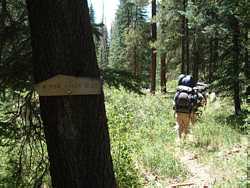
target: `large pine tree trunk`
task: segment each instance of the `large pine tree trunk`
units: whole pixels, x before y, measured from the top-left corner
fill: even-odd
[[[53,187],[60,188],[80,188],[84,187],[95,188],[110,188],[115,187],[115,181],[110,151],[110,144],[106,116],[103,91],[101,95],[90,95],[45,97],[40,97],[40,102],[41,116],[44,124],[44,128],[50,164],[50,170]],[[36,83],[46,80],[58,74],[62,74],[75,76],[99,78],[100,77],[97,65],[89,18],[87,0],[27,0],[32,42],[33,54],[34,78]]]
[[[163,53],[161,56],[161,91],[162,93],[166,93],[166,53]]]
[[[234,67],[233,65],[234,71],[233,81],[234,95],[234,100],[235,114],[238,115],[240,114],[241,110],[240,91],[240,82],[239,78],[240,70],[240,64],[239,60],[240,52],[240,43],[239,39],[240,35],[240,28],[238,19],[234,16],[232,16],[231,23],[232,21],[233,39],[233,60]]]
[[[155,93],[156,87],[156,60],[157,62],[156,58],[157,54],[156,52],[156,48],[153,47],[151,51],[151,59],[152,57],[151,64],[151,87],[150,91],[153,95]],[[152,42],[155,42],[157,39],[157,26],[155,20],[152,24]],[[152,0],[152,17],[153,19],[156,15],[156,0]]]

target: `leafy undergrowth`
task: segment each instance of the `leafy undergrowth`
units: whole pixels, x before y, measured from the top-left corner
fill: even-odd
[[[114,167],[119,187],[165,187],[174,182],[182,182],[189,179],[192,176],[180,161],[176,152],[176,148],[180,147],[176,143],[175,119],[172,109],[172,93],[166,96],[159,94],[153,96],[144,91],[144,95],[135,94],[122,88],[118,89],[106,87],[105,89],[107,113],[108,116],[111,139],[112,155],[114,163]],[[217,101],[208,105],[203,114],[191,131],[192,139],[188,139],[181,147],[197,155],[199,163],[203,164],[207,166],[216,173],[215,187],[240,187],[246,185],[247,156],[246,151],[247,144],[246,135],[247,132],[242,133],[242,129],[238,127],[244,125],[244,120],[242,125],[237,126],[237,123],[233,122],[234,126],[229,125],[228,117],[233,111],[232,103],[218,99]]]

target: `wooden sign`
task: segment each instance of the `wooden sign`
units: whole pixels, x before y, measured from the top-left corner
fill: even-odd
[[[57,75],[36,85],[35,88],[39,95],[40,96],[56,96],[77,95],[99,95],[101,92],[101,85],[100,80],[91,78],[79,77],[70,76],[62,75]]]

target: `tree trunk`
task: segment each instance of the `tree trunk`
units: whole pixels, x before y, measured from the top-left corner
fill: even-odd
[[[1,4],[0,21],[0,66],[2,62],[2,53],[5,43],[5,37],[4,39],[5,31],[5,22],[7,14],[7,5],[6,0],[2,0]]]
[[[233,57],[233,63],[234,71],[233,82],[234,94],[234,98],[235,114],[238,115],[241,113],[241,109],[240,92],[240,82],[239,78],[240,70],[240,64],[239,60],[240,52],[239,40],[240,34],[240,28],[238,20],[235,16],[232,16],[231,22],[232,20],[233,38],[233,53],[232,51]]]
[[[182,55],[181,64],[181,70],[182,74],[189,74],[190,72],[190,63],[189,58],[190,60],[189,53],[189,35],[188,24],[188,20],[184,15],[182,16],[181,17],[181,48],[182,52],[181,57]],[[183,0],[182,3],[183,3],[182,6],[184,12],[186,11],[187,3],[188,5],[188,0]]]
[[[199,36],[194,36],[193,53],[193,77],[195,82],[197,82],[199,78],[199,74],[200,54],[201,53],[200,50],[201,50],[200,47],[200,43]],[[198,35],[196,32],[195,35]]]
[[[186,54],[186,36],[185,38],[186,30],[186,19],[184,15],[182,15],[181,18],[181,72],[182,74],[186,74],[186,68],[185,70],[186,66],[185,62]],[[183,0],[183,11],[187,10],[186,9],[186,0]]]
[[[157,55],[156,48],[153,47],[151,53],[152,62],[151,65],[151,87],[150,91],[153,95],[155,93],[156,87],[156,57]],[[152,42],[155,42],[157,39],[157,28],[156,23],[154,20],[151,27],[152,27]],[[152,18],[154,19],[156,15],[156,0],[152,0]]]
[[[134,55],[132,55],[133,73],[134,77],[137,77],[138,75],[138,68],[137,55],[136,51],[137,52],[136,46],[134,46],[132,54]]]
[[[249,59],[248,44],[248,28],[246,28],[245,31],[245,38],[244,36],[245,40],[245,53],[244,57],[245,61],[244,59],[245,63],[244,68],[245,75],[247,79],[250,79],[250,64]]]
[[[217,36],[218,34],[217,30],[216,32],[215,36],[216,35],[214,39],[214,50],[213,54],[214,52],[213,58],[213,62],[214,60],[212,70],[214,74],[212,78],[214,80],[218,78],[216,75],[217,75],[217,72],[216,72],[219,67],[219,63],[218,65],[219,59],[219,40]]]
[[[186,19],[185,24],[185,31],[186,45],[185,50],[186,48],[186,74],[189,74],[190,72],[190,62],[189,47],[189,34],[188,23],[188,19]]]
[[[166,53],[163,53],[161,56],[161,91],[162,93],[166,93]]]
[[[213,38],[210,38],[209,41],[209,59],[208,74],[208,78],[210,84],[213,80],[213,73],[214,57],[213,42]]]
[[[97,188],[111,188],[116,186],[115,181],[111,156],[110,151],[110,144],[107,123],[104,101],[103,91],[101,95],[58,96],[54,97],[39,97],[40,103],[41,115],[43,122],[50,164],[50,171],[53,187],[58,188],[80,188],[84,187]],[[30,24],[33,53],[34,82],[38,83],[48,79],[58,74],[85,77],[100,78],[99,71],[97,65],[93,39],[92,36],[88,9],[87,0],[80,0],[76,1],[66,0],[27,0],[27,4]]]

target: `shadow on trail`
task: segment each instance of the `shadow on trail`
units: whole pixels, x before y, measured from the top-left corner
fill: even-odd
[[[228,125],[232,128],[236,130],[242,134],[247,134],[247,130],[249,122],[248,115],[249,117],[250,112],[246,110],[243,110],[241,114],[237,116],[238,115],[221,116],[217,116],[215,117],[218,122],[226,123]]]
[[[108,86],[112,86],[119,89],[120,87],[121,86],[130,91],[132,91],[138,94],[139,94],[143,95],[144,93],[140,90],[143,88],[144,88],[148,87],[149,83],[144,80],[149,80],[143,77],[136,77],[129,72],[128,71],[111,69],[112,68],[109,68],[107,69],[102,70],[102,74],[104,81]]]

